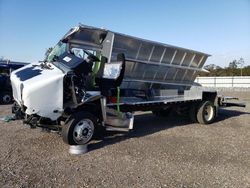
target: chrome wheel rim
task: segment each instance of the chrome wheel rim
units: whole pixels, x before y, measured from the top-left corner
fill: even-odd
[[[93,122],[89,119],[81,119],[75,126],[73,132],[73,138],[76,143],[80,145],[85,144],[92,138],[94,131],[94,126]]]
[[[208,121],[212,120],[214,115],[214,111],[213,106],[209,105],[205,107],[204,116],[205,120]]]

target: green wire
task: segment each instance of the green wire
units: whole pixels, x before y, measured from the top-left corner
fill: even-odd
[[[100,62],[95,62],[94,69],[93,67],[92,74],[93,77],[92,78],[92,86],[94,87],[96,85],[95,80],[96,75],[100,68],[101,62],[99,61]],[[100,54],[99,59],[101,59],[101,55]]]

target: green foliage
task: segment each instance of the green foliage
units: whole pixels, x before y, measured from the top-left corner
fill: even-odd
[[[242,71],[241,68],[232,68],[226,67],[226,68],[210,70],[209,73],[203,72],[198,75],[201,76],[241,76],[241,70],[242,72],[242,76],[250,76],[250,66],[249,66],[242,68]]]
[[[236,69],[238,67],[238,63],[237,60],[232,60],[234,61],[230,62],[228,68],[232,69]]]
[[[243,67],[244,65],[244,60],[245,59],[241,58],[238,60],[233,60],[233,61],[229,63],[228,67],[222,68],[213,64],[209,65],[206,65],[204,68],[209,71],[209,73],[203,72],[198,75],[201,76],[250,76],[250,66]]]

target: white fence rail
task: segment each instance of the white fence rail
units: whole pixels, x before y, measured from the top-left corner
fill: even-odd
[[[196,82],[200,84],[205,87],[221,87],[221,88],[225,87],[230,88],[228,87],[246,88],[250,88],[250,76],[226,76],[222,77],[197,77],[195,81]]]

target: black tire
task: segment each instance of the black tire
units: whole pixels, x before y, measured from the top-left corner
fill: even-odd
[[[1,95],[1,103],[6,104],[10,104],[12,100],[12,96],[10,92],[3,92]]]
[[[190,119],[193,123],[197,123],[197,104],[192,104],[190,107],[189,111],[189,115]]]
[[[18,120],[24,119],[25,115],[22,111],[20,106],[19,105],[15,100],[14,103],[12,105],[12,113],[15,114],[15,119]]]
[[[213,122],[216,116],[216,108],[212,102],[208,101],[203,101],[205,102],[202,102],[198,108],[197,113],[197,121],[201,124],[209,124]]]
[[[73,145],[82,145],[86,144],[94,137],[98,124],[97,119],[93,114],[85,112],[78,112],[76,113],[71,115],[66,121],[62,128],[62,134],[63,140],[66,144]]]

